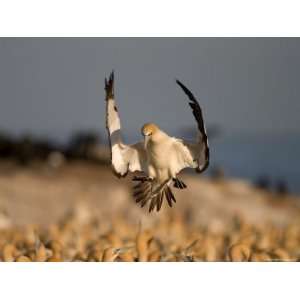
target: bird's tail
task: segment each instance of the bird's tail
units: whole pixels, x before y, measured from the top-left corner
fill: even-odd
[[[138,202],[143,208],[150,201],[149,208],[149,212],[152,212],[156,208],[157,212],[161,209],[164,198],[167,200],[169,206],[172,207],[176,200],[174,195],[169,185],[171,181],[168,180],[161,184],[155,180],[151,180],[146,177],[134,177],[132,181],[139,181],[139,183],[134,186],[134,191],[133,195],[137,204]]]

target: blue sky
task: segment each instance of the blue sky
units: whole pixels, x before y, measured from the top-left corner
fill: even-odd
[[[185,96],[175,83],[176,77],[187,85],[198,98],[203,108],[206,123],[219,125],[226,132],[252,133],[279,132],[299,132],[300,94],[300,38],[294,38],[0,38],[0,95],[1,99],[0,120],[0,129],[14,133],[31,132],[38,135],[66,136],[75,130],[93,129],[103,133],[105,122],[104,118],[105,112],[103,83],[105,76],[114,68],[116,77],[116,94],[123,125],[130,134],[139,134],[139,128],[147,121],[155,122],[168,132],[175,134],[177,130],[194,124]]]

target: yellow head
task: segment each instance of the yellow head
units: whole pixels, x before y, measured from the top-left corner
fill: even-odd
[[[157,126],[153,123],[148,123],[144,124],[141,130],[142,134],[142,135],[146,136],[150,136],[157,132],[159,130],[158,126]]]

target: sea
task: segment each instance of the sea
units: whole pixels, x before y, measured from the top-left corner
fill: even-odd
[[[288,193],[300,195],[300,134],[288,133],[289,134],[277,133],[238,133],[228,134],[215,134],[212,137],[208,136],[209,140],[210,154],[210,165],[203,175],[210,176],[221,172],[226,177],[239,178],[247,180],[257,185],[262,185],[274,192],[284,188]],[[182,132],[175,135],[176,136],[182,136]],[[134,139],[131,135],[129,140],[133,141]]]
[[[210,149],[210,165],[204,175],[209,176],[213,175],[217,170],[221,170],[225,177],[241,178],[250,181],[255,184],[262,184],[267,185],[270,189],[275,191],[280,186],[284,186],[287,191],[291,193],[300,195],[300,134],[296,134],[288,133],[289,134],[277,133],[260,134],[254,133],[241,133],[223,134],[208,136]],[[139,133],[131,134],[126,133],[124,137],[125,142],[132,143],[137,141],[142,138]],[[98,132],[102,142],[107,143],[106,131]],[[53,139],[67,140],[66,136],[52,135]],[[189,138],[188,136],[183,136],[182,131],[174,134],[174,136]]]
[[[243,178],[249,180],[254,183],[266,184],[272,190],[276,190],[280,185],[285,187],[290,193],[296,194],[300,194],[300,135],[294,134],[235,134],[218,137],[210,141],[211,158],[210,171],[216,168],[221,168],[226,176],[232,177]]]

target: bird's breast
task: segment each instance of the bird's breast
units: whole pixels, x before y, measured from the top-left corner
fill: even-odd
[[[170,163],[170,157],[172,150],[172,144],[168,141],[167,141],[163,143],[149,143],[147,148],[146,149],[147,154],[149,162],[150,163],[156,168],[159,169],[168,168],[168,167]]]

